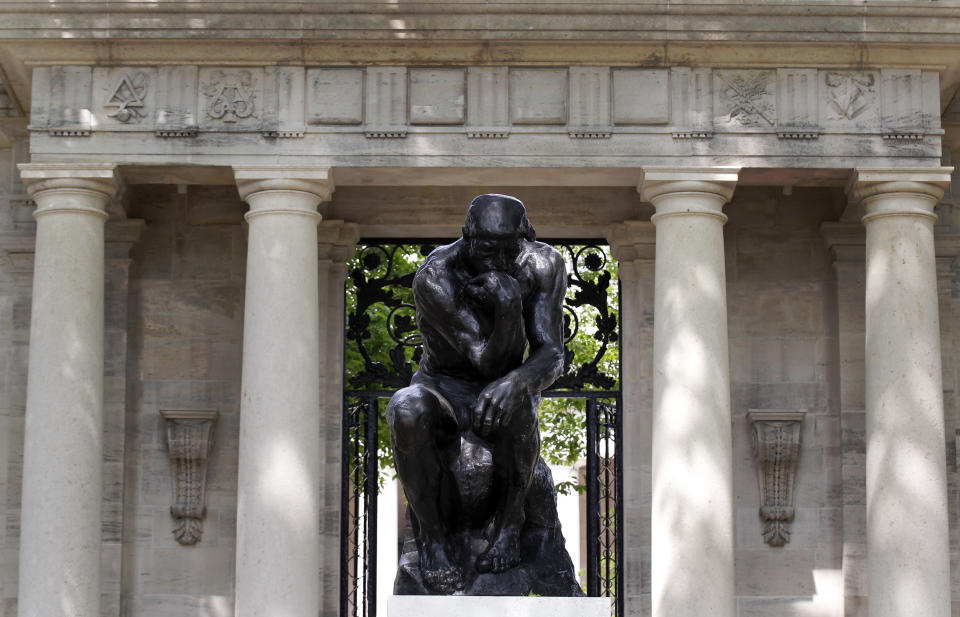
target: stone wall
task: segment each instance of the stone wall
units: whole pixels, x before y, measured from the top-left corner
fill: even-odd
[[[129,196],[130,216],[146,220],[147,228],[132,254],[136,267],[131,282],[130,312],[129,387],[131,394],[126,419],[127,446],[124,459],[127,480],[124,515],[123,589],[124,615],[182,616],[191,615],[232,616],[235,549],[237,448],[242,334],[243,280],[246,247],[242,216],[243,208],[235,189],[191,187],[180,194],[175,186],[135,186]],[[159,412],[176,409],[216,409],[219,413],[208,468],[206,497],[207,509],[201,541],[193,546],[180,546],[173,537],[171,469],[166,446],[166,426]]]
[[[133,185],[124,196],[129,221],[108,228],[104,533],[104,615],[131,617],[225,617],[233,614],[237,453],[245,241],[244,206],[231,186]],[[862,390],[862,323],[857,325],[857,311],[862,312],[862,294],[837,267],[819,226],[839,218],[846,202],[839,188],[794,188],[742,186],[726,209],[730,220],[725,228],[735,472],[736,578],[740,617],[863,615],[863,437]],[[0,594],[4,617],[15,616],[21,452],[30,292],[31,219],[11,174],[0,178],[0,195],[16,204],[0,211],[0,401],[0,536]],[[747,410],[806,409],[795,489],[796,515],[789,544],[779,549],[765,545],[757,512],[759,497]],[[202,541],[183,547],[173,537],[171,468],[161,410],[214,409],[220,413],[209,463]],[[328,209],[337,219],[366,212],[360,221],[389,226],[391,219],[368,219],[380,190],[403,209],[416,198],[446,204],[447,189],[342,189]],[[586,199],[594,189],[604,210],[626,216],[648,213],[631,190],[583,188],[572,193]],[[945,271],[941,304],[944,351],[960,349],[960,313]],[[627,583],[631,615],[649,614],[649,560],[642,560],[636,579]],[[957,428],[957,363],[951,354],[944,361],[948,439]],[[957,479],[954,460],[948,461],[953,522],[957,516]],[[563,191],[528,191],[527,202],[552,201]],[[635,512],[649,506],[649,483],[641,487]],[[634,532],[649,540],[649,520],[641,517]],[[140,219],[147,225],[125,258]],[[953,529],[953,555],[960,560],[960,540]],[[960,583],[954,567],[954,598],[960,599]],[[640,329],[652,335],[652,323],[645,319]]]

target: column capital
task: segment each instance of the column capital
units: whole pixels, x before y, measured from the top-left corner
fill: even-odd
[[[329,201],[335,188],[330,168],[322,167],[260,166],[234,166],[233,170],[241,199],[249,202],[248,198],[257,193],[268,191],[299,192],[311,194],[317,198],[317,203]]]
[[[820,231],[824,239],[824,244],[833,254],[835,263],[864,263],[866,238],[865,230],[862,224],[854,222],[823,222],[820,227]]]
[[[656,234],[654,225],[647,221],[639,221],[630,220],[609,226],[606,236],[613,257],[621,262],[645,259],[652,261],[655,257],[655,242]]]
[[[934,220],[933,208],[943,195],[946,188],[950,184],[953,167],[940,167],[938,168],[855,168],[849,179],[846,190],[848,196],[852,203],[861,204],[866,215],[861,219],[865,223],[878,217],[891,216],[917,216]],[[911,197],[909,201],[898,199],[878,199],[879,197]]]
[[[21,180],[30,196],[38,205],[34,217],[47,213],[65,211],[86,212],[107,218],[106,206],[118,191],[118,181],[115,163],[89,164],[65,163],[22,163],[17,166],[20,171]],[[57,199],[55,203],[46,198],[55,194],[63,198],[67,192],[85,197],[78,199]]]
[[[645,167],[642,171],[638,191],[643,199],[657,205],[658,198],[671,193],[696,193],[716,196],[722,199],[722,204],[728,202],[732,197],[739,175],[740,167],[715,167],[699,168],[677,167]]]
[[[318,255],[321,260],[328,260],[340,263],[344,263],[354,255],[359,238],[359,226],[354,223],[350,223],[339,220],[327,220],[319,224],[318,231]]]

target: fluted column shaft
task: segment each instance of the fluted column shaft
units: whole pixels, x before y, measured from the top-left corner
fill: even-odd
[[[117,190],[113,165],[86,166],[21,164],[21,176],[38,208],[34,215],[37,223],[24,445],[18,604],[20,617],[75,617],[79,615],[100,615],[100,568],[103,432],[104,232],[107,204]]]
[[[732,487],[732,457],[723,225],[727,219],[721,210],[732,195],[738,175],[735,169],[645,169],[641,194],[655,206],[656,246],[654,318],[654,388],[652,441],[651,586],[653,617],[733,617],[735,610]]]
[[[936,217],[932,211],[949,179],[949,169],[857,169],[850,187],[852,198],[862,204],[866,229],[866,385],[868,601],[870,617],[950,616],[949,536],[947,506],[945,446],[937,287],[933,230]]]
[[[234,168],[241,196],[250,205],[246,281],[239,455],[236,578],[236,613],[238,617],[298,617],[319,615],[321,602],[319,581],[321,560],[320,513],[321,443],[319,381],[318,257],[317,246],[318,203],[329,199],[332,188],[326,169]]]

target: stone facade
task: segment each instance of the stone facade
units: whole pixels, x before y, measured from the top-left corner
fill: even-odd
[[[458,235],[466,203],[480,192],[508,192],[523,200],[541,237],[604,239],[620,262],[624,404],[624,593],[630,617],[887,617],[960,615],[960,502],[958,492],[960,284],[957,280],[959,175],[948,166],[960,157],[960,5],[953,3],[758,3],[753,7],[690,2],[583,7],[545,2],[524,10],[507,4],[358,2],[344,7],[308,2],[278,4],[160,1],[152,12],[129,3],[6,3],[0,12],[0,397],[0,615],[96,615],[119,617],[338,615],[340,467],[344,264],[362,238],[443,238]],[[172,456],[167,425],[179,410],[204,410],[217,420],[203,484]],[[794,439],[769,437],[766,460],[752,446],[757,423],[779,409],[803,413]],[[184,543],[170,508],[205,503],[201,534]],[[760,509],[789,503],[789,542],[771,542]],[[758,486],[758,459],[775,475],[765,501]],[[178,500],[176,470],[198,491]]]

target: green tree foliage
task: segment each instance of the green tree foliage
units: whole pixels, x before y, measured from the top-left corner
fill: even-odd
[[[361,245],[348,265],[346,293],[347,334],[346,347],[346,388],[348,393],[381,392],[378,448],[381,476],[392,473],[394,468],[388,428],[383,413],[390,393],[406,385],[416,368],[421,354],[410,287],[414,273],[433,246],[416,244],[382,245]],[[540,408],[542,455],[549,464],[572,465],[585,456],[585,399],[559,396],[561,392],[575,390],[612,390],[618,387],[619,365],[617,266],[604,247],[577,245],[554,245],[563,253],[567,266],[569,283],[565,309],[566,364],[564,373],[551,389],[558,395],[543,398]],[[564,480],[558,484],[558,489],[565,492],[579,487],[573,482]]]

